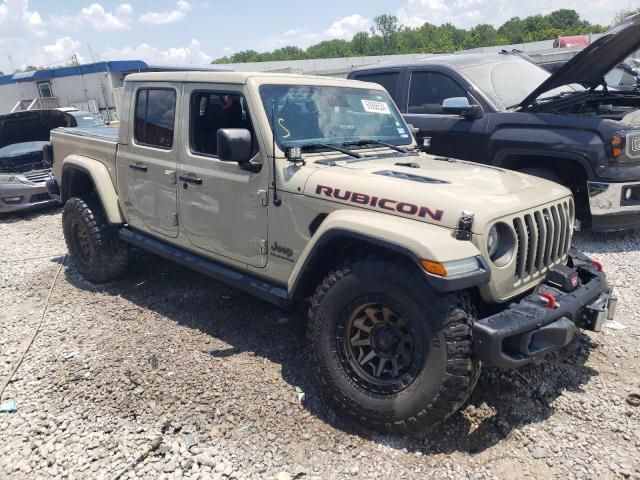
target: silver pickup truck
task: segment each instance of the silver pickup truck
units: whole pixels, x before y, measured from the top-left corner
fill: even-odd
[[[305,302],[309,306],[308,329],[316,372],[330,402],[357,422],[384,431],[416,430],[443,420],[462,405],[475,386],[482,365],[514,368],[570,343],[578,328],[599,330],[605,317],[613,315],[613,300],[602,266],[571,248],[575,207],[569,190],[555,183],[516,172],[418,153],[412,133],[386,91],[376,84],[345,80],[264,73],[184,72],[136,74],[126,77],[119,130],[56,129],[52,133],[54,177],[48,189],[65,204],[62,225],[68,247],[79,273],[92,282],[107,282],[126,272],[129,244],[142,248],[286,308]]]

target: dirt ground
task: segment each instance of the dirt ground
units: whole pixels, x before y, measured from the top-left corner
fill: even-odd
[[[624,329],[605,328],[602,333],[583,332],[562,352],[550,355],[543,362],[514,371],[484,370],[476,390],[464,408],[435,430],[402,437],[374,435],[342,421],[325,404],[310,374],[308,349],[301,318],[154,256],[137,254],[128,278],[99,287],[82,280],[67,257],[60,225],[60,210],[12,216],[0,221],[0,382],[6,378],[39,323],[46,299],[60,265],[64,262],[39,334],[1,400],[16,399],[17,411],[0,414],[0,478],[112,478],[138,457],[161,442],[148,456],[125,472],[122,478],[260,478],[275,479],[312,478],[589,479],[625,478],[640,479],[640,407],[633,405],[633,393],[640,393],[640,234],[632,233],[599,235],[577,234],[575,244],[604,263],[620,299],[617,320]]]

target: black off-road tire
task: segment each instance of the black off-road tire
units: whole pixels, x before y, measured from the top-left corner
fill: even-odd
[[[64,237],[69,251],[77,269],[85,279],[94,283],[104,283],[115,279],[123,274],[127,270],[129,257],[129,249],[127,244],[119,239],[118,228],[109,224],[98,200],[73,197],[67,201],[64,207],[62,218]]]
[[[473,354],[471,330],[476,314],[467,294],[461,293],[438,295],[428,285],[422,273],[413,264],[373,258],[344,264],[328,274],[312,298],[309,314],[308,330],[316,372],[324,393],[337,410],[354,421],[357,425],[387,433],[401,433],[420,430],[440,423],[462,406],[476,385],[480,372],[480,363]],[[407,317],[405,324],[411,326],[411,336],[415,338],[414,355],[421,343],[422,358],[411,355],[411,365],[416,364],[415,370],[408,369],[403,380],[394,384],[381,386],[371,383],[356,372],[358,365],[352,366],[356,360],[349,346],[354,341],[344,323],[354,306],[363,302],[364,306],[376,302],[386,303]],[[393,373],[388,373],[389,381],[393,382]],[[406,385],[408,379],[412,371],[413,379]],[[362,318],[350,324],[362,323]],[[374,365],[371,371],[379,371]],[[373,329],[370,338],[375,338]]]

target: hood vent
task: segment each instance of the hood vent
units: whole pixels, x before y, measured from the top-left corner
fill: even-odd
[[[373,173],[375,174],[395,178],[404,180],[408,180],[421,183],[436,184],[444,184],[449,182],[427,177],[401,172],[390,170],[383,170],[379,171]]]

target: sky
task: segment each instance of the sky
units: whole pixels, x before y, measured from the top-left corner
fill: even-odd
[[[525,17],[534,14],[545,14],[559,8],[574,9],[592,23],[609,24],[615,13],[621,10],[640,7],[640,0],[539,0],[533,1],[511,0],[325,0],[305,1],[283,0],[177,0],[100,1],[68,0],[0,0],[0,71],[7,73],[27,65],[54,66],[69,62],[76,53],[81,63],[112,59],[139,59],[155,64],[180,65],[199,65],[208,63],[213,59],[245,49],[264,51],[287,45],[305,47],[323,40],[351,38],[355,33],[368,29],[374,16],[386,13],[396,15],[404,26],[417,26],[428,21],[435,24],[450,22],[459,27],[467,28],[480,23],[488,23],[498,26],[513,16]]]

